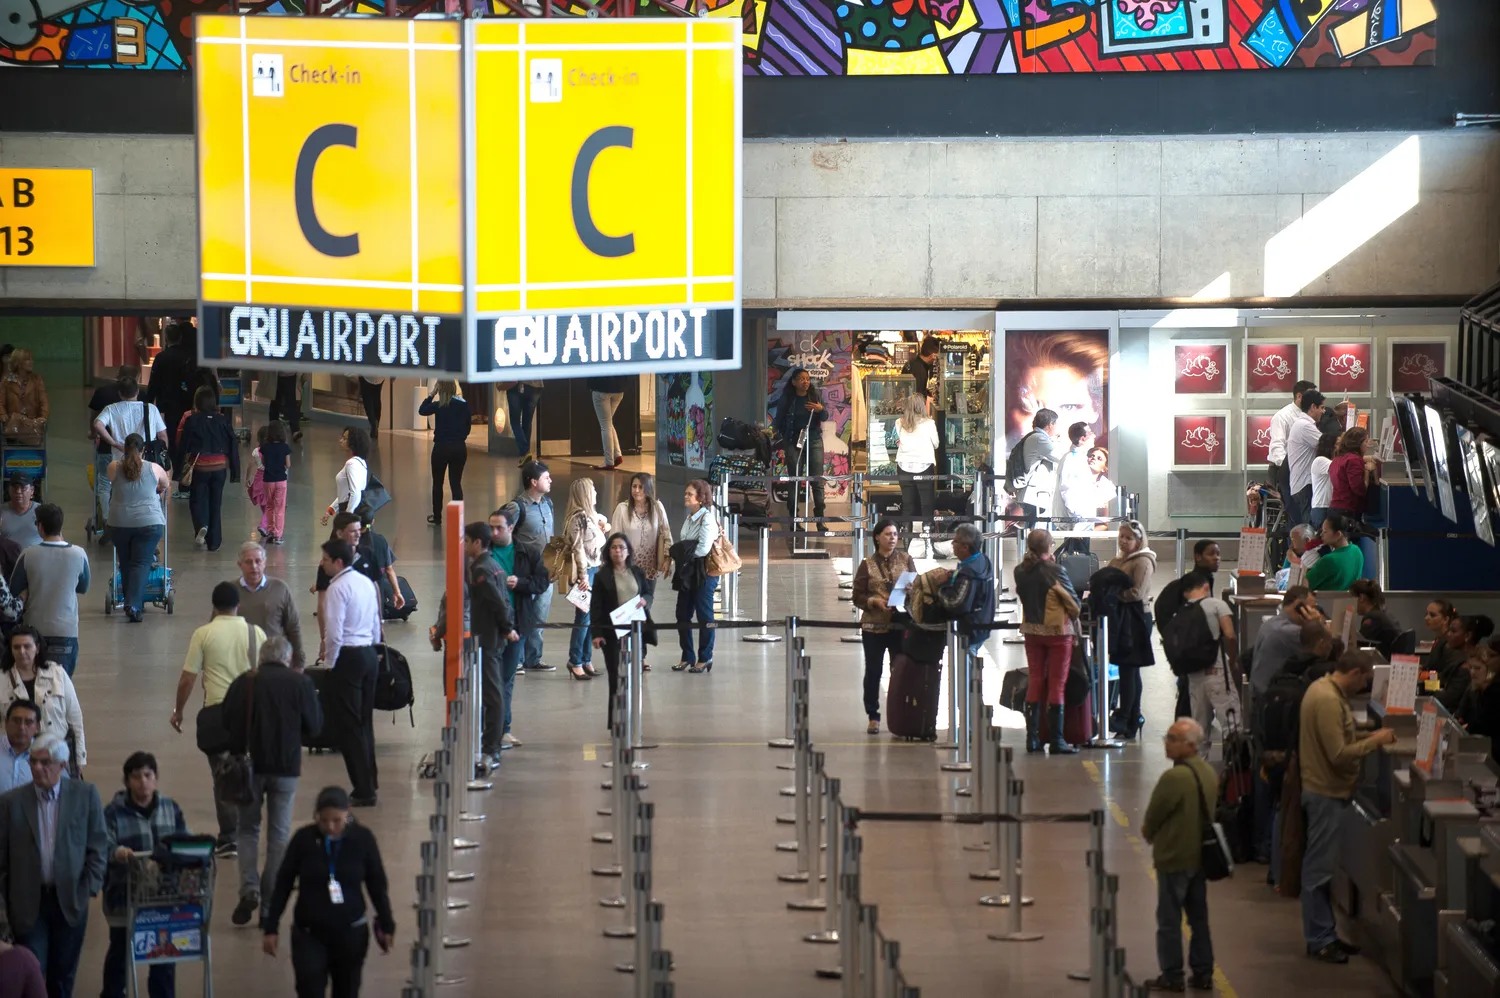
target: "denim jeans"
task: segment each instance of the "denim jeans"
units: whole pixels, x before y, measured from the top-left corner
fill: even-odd
[[[604,461],[604,465],[611,465],[623,456],[617,432],[613,422],[614,414],[623,400],[624,393],[608,393],[591,391],[594,409],[600,426]]]
[[[589,614],[575,608],[573,626],[570,632],[568,663],[569,667],[580,667],[591,664],[593,648]],[[591,588],[598,569],[591,568],[587,570],[587,578]]]
[[[521,664],[524,650],[524,640],[506,643],[502,652],[501,673],[501,683],[504,702],[502,736],[511,732],[513,694],[516,676]]]
[[[43,636],[44,654],[43,661],[50,661],[62,667],[71,678],[74,673],[79,655],[79,640],[75,637]]]
[[[1332,874],[1337,865],[1340,829],[1344,812],[1349,805],[1349,801],[1304,791],[1301,798],[1305,817],[1305,843],[1302,869],[1301,902],[1304,936],[1308,949],[1314,952],[1337,940],[1336,924],[1331,895]]]
[[[719,582],[719,577],[708,577],[704,583],[695,590],[679,590],[676,608],[676,619],[679,624],[691,622],[695,614],[701,623],[706,624],[714,619],[713,611],[714,595]],[[695,656],[691,628],[679,631],[682,660],[690,665],[712,662],[716,631],[705,626],[699,628],[698,650]]]
[[[1271,784],[1263,778],[1261,768],[1257,767],[1253,778],[1254,806],[1254,827],[1253,854],[1256,861],[1273,863],[1272,884],[1277,881],[1275,866],[1276,862],[1272,852],[1272,845],[1275,825],[1279,814],[1278,801],[1273,798]]]
[[[524,663],[527,667],[542,664],[544,630],[539,626],[548,620],[555,587],[550,585],[543,593],[526,599],[525,616],[527,629],[524,633]]]
[[[108,932],[108,947],[104,962],[101,998],[124,998],[127,992],[127,960],[130,944],[125,926],[111,926]],[[147,998],[175,998],[175,964],[156,964],[149,968],[147,978]]]
[[[539,404],[541,389],[525,385],[519,385],[514,388],[508,389],[506,393],[512,431],[520,454],[525,455],[532,452],[532,437],[533,415]]]
[[[136,610],[142,609],[146,587],[157,546],[164,533],[165,525],[153,524],[144,526],[112,528],[110,536],[115,549],[123,584],[123,598],[126,606]]]
[[[480,752],[498,755],[501,749],[506,704],[503,659],[510,646],[519,642],[504,642],[504,652],[501,647],[481,647],[482,721],[482,730]]]
[[[38,916],[30,931],[24,935],[17,934],[15,942],[32,952],[40,964],[48,987],[49,998],[72,998],[76,974],[87,929],[88,909],[84,909],[77,925],[69,925],[60,907],[55,890],[43,888]]]
[[[1162,978],[1180,981],[1184,977],[1181,926],[1185,914],[1191,934],[1189,945],[1188,964],[1195,978],[1212,977],[1214,961],[1208,914],[1206,880],[1201,871],[1168,873],[1158,871],[1157,931],[1156,936],[1157,956]]]
[[[874,721],[881,720],[880,700],[879,695],[885,660],[888,654],[892,660],[900,652],[902,632],[898,630],[884,633],[862,631],[861,636],[864,655],[863,700],[868,719]]]
[[[290,836],[298,778],[289,776],[270,776],[257,774],[254,778],[255,804],[239,807],[237,843],[241,898],[259,894],[263,883],[274,885]],[[263,875],[256,870],[261,826],[262,800],[264,800],[268,827],[266,839],[266,861]],[[269,905],[269,891],[262,898],[262,912]]]

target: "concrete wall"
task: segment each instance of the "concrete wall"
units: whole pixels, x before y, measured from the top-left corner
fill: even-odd
[[[1418,134],[1414,151],[1408,133],[1333,134],[1319,137],[811,142],[754,141],[745,143],[744,290],[747,305],[779,306],[1013,303],[1078,300],[1143,303],[1191,297],[1212,286],[1211,298],[1267,298],[1266,243],[1279,234],[1289,250],[1348,254],[1299,290],[1301,297],[1353,300],[1410,297],[1462,299],[1491,281],[1500,259],[1500,134],[1446,131]],[[90,166],[96,171],[98,266],[90,270],[0,269],[0,302],[54,305],[93,302],[151,306],[188,304],[196,297],[193,140],[184,136],[85,136],[0,133],[0,166]]]

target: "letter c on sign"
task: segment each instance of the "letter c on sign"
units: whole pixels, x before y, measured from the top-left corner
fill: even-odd
[[[309,244],[321,253],[333,257],[349,257],[359,253],[359,238],[357,233],[340,236],[329,233],[318,219],[313,197],[313,177],[319,158],[331,146],[357,147],[357,127],[347,124],[334,123],[321,126],[313,131],[304,142],[298,156],[294,184],[295,207],[300,227]]]
[[[612,258],[627,256],[635,251],[633,232],[621,236],[609,236],[600,231],[592,217],[588,192],[589,179],[595,159],[605,150],[612,147],[633,148],[633,127],[615,125],[598,129],[585,140],[575,160],[571,183],[571,208],[575,229],[584,246],[598,256]]]

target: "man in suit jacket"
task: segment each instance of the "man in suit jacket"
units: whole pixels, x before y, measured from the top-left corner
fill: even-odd
[[[0,795],[0,900],[15,940],[36,955],[45,972],[49,998],[71,998],[86,929],[90,899],[100,891],[106,868],[107,840],[99,794],[93,784],[62,778],[70,755],[66,740],[52,732],[34,740],[30,755],[33,783]]]

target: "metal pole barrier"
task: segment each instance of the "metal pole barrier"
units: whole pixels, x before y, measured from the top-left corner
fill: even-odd
[[[956,623],[950,623],[948,642],[950,669],[949,683],[950,723],[954,753],[953,761],[940,764],[940,770],[954,772],[971,772],[968,720],[972,663],[968,654],[967,640],[958,633]]]
[[[636,974],[635,993],[638,997],[649,995],[651,982],[651,960],[653,949],[652,928],[648,918],[648,910],[651,906],[652,879],[651,862],[652,841],[651,830],[654,813],[654,804],[637,800],[635,804],[636,815],[633,848],[636,859],[632,890],[634,958],[631,962],[615,964],[617,972]]]
[[[987,727],[987,738],[981,761],[987,758],[989,762],[982,767],[981,783],[983,790],[982,809],[996,813],[1009,813],[1001,810],[1009,804],[1003,789],[1011,780],[1013,749],[1000,743],[999,728]],[[1010,825],[1001,821],[990,831],[987,869],[969,874],[972,880],[999,881],[1005,879],[1003,870],[1005,839],[1010,832]],[[999,906],[1004,895],[986,895],[980,897],[979,903],[984,906]],[[987,714],[991,712],[991,708],[986,708]]]
[[[631,634],[627,635],[622,657],[628,667],[630,686],[630,729],[632,736],[630,747],[638,751],[658,747],[655,743],[645,742],[643,713],[644,703],[644,661],[645,645],[642,620],[632,622]],[[635,765],[638,769],[648,768],[650,764],[639,760]]]
[[[430,827],[438,839],[438,868],[440,875],[437,879],[438,890],[441,900],[436,906],[436,917],[435,934],[442,944],[433,950],[432,959],[437,968],[436,973],[437,983],[455,983],[461,979],[444,977],[441,970],[441,954],[444,949],[467,947],[471,939],[447,935],[448,920],[447,885],[459,879],[473,879],[473,874],[456,874],[451,868],[451,858],[442,847],[443,840],[450,837],[446,811],[447,800],[439,800],[440,805],[445,809],[430,816]],[[447,783],[439,784],[441,797],[450,795]]]
[[[594,876],[624,877],[624,864],[623,855],[625,828],[623,799],[625,786],[623,781],[612,780],[604,787],[611,791],[612,804],[607,813],[613,820],[614,830],[594,834],[593,841],[603,843],[608,842],[614,844],[614,863],[591,869]],[[617,694],[615,726],[612,733],[611,752],[615,773],[620,774],[631,774],[631,767],[624,762],[628,748],[624,735],[624,724],[621,718],[626,709],[623,705],[628,696],[621,689]],[[619,907],[601,900],[601,904],[607,907]],[[625,889],[622,881],[621,896]]]
[[[844,822],[842,806],[840,802],[840,780],[830,777],[825,773],[823,778],[825,819],[825,850],[828,868],[824,880],[824,925],[822,930],[805,935],[802,940],[807,943],[832,944],[839,942],[839,904],[840,854],[841,834]]]
[[[1089,969],[1081,972],[1069,972],[1067,976],[1069,980],[1090,982],[1090,998],[1102,998],[1102,989],[1103,966],[1100,921],[1103,892],[1103,837],[1105,817],[1102,809],[1090,812],[1090,846],[1086,856],[1086,863],[1089,873]]]
[[[876,998],[877,972],[877,959],[879,943],[878,926],[878,906],[861,904],[861,919],[863,934],[860,949],[860,971],[859,992],[862,998]]]
[[[1176,538],[1175,542],[1176,546],[1175,556],[1176,568],[1176,578],[1180,578],[1184,575],[1185,557],[1185,546],[1188,530],[1180,527],[1175,530]]]
[[[450,725],[443,730],[443,743],[448,752],[449,766],[447,783],[450,791],[447,800],[446,816],[449,829],[455,831],[451,844],[451,850],[465,850],[478,848],[478,842],[457,836],[456,832],[460,819],[460,803],[465,783],[472,775],[472,754],[465,756],[465,747],[467,723],[465,680],[461,676],[456,683],[458,697],[449,705]]]
[[[620,839],[625,843],[622,852],[622,905],[607,905],[623,908],[625,914],[624,925],[604,928],[602,934],[607,938],[628,939],[635,938],[637,931],[636,921],[639,896],[636,881],[641,865],[639,834],[640,806],[651,807],[639,801],[639,778],[631,774],[628,757],[631,749],[625,748],[622,752],[619,771],[622,775],[620,781],[624,786],[619,809],[626,814]]]
[[[1386,591],[1388,587],[1389,549],[1389,528],[1378,528],[1377,548],[1378,578],[1382,591]]]
[[[1043,937],[1043,933],[1022,931],[1022,909],[1031,903],[1032,899],[1025,897],[1023,889],[1022,836],[1023,824],[1012,825],[1012,833],[1008,839],[1007,871],[1010,878],[1009,928],[1005,933],[990,933],[989,938],[996,941],[1025,942],[1040,941]],[[1013,779],[1010,784],[1011,814],[1019,818],[1023,813],[1024,783]]]
[[[480,653],[477,647],[469,663],[469,678],[466,709],[468,717],[469,756],[475,760],[472,771],[465,772],[463,804],[459,817],[460,821],[483,821],[487,816],[479,807],[475,793],[492,790],[493,782],[480,775],[488,772],[487,765],[481,770],[479,762],[482,737],[482,667]]]
[[[863,840],[844,820],[841,824],[841,850],[838,911],[838,928],[835,939],[828,940],[839,944],[839,963],[836,967],[816,969],[815,976],[825,979],[841,979],[845,968],[850,968],[851,975],[857,965],[852,948],[857,945],[857,915],[859,874]]]
[[[808,890],[806,899],[787,901],[787,907],[792,910],[807,911],[823,911],[827,904],[821,895],[819,884],[822,876],[821,865],[821,854],[823,850],[822,829],[823,809],[827,794],[821,791],[816,793],[809,792],[806,847],[808,858]],[[811,752],[809,770],[814,782],[827,783],[827,777],[824,771],[825,756],[823,752]]]
[[[1088,642],[1086,660],[1091,659],[1093,684],[1094,736],[1084,747],[1095,749],[1122,749],[1125,743],[1109,737],[1108,720],[1109,695],[1108,690],[1108,621],[1102,618],[1092,618],[1090,636],[1074,640],[1084,640]]]
[[[785,718],[785,735],[781,738],[771,739],[767,744],[773,748],[792,748],[796,721],[794,714],[795,707],[793,689],[798,653],[794,646],[798,631],[798,618],[794,615],[789,615],[785,622],[786,653],[785,666],[785,692],[784,696]]]
[[[798,713],[798,703],[808,700],[807,694],[797,694],[797,680],[806,680],[810,690],[810,659],[805,652],[805,636],[799,635],[789,643],[788,651],[792,656],[793,667],[788,688],[793,691],[793,736],[797,727],[810,728],[806,717]],[[777,822],[783,824],[795,824],[795,815],[791,812],[777,814]],[[790,772],[794,770],[797,764],[795,757],[789,762],[780,762],[776,764],[776,769]],[[794,794],[794,787],[781,788],[780,795],[789,797]]]
[[[864,939],[863,917],[865,908],[860,900],[859,875],[846,875],[844,910],[849,933],[840,947],[844,954],[841,968],[842,998],[859,998],[859,982],[862,965],[861,950]]]
[[[758,618],[763,621],[768,619],[768,604],[769,586],[768,582],[769,542],[769,524],[762,524],[759,528],[759,554],[758,558],[759,590]],[[781,636],[769,633],[765,624],[762,624],[757,632],[749,633],[742,636],[743,641],[755,643],[774,643],[782,640]]]
[[[885,998],[900,998],[900,976],[899,965],[900,943],[894,940],[883,940],[882,945],[882,954],[885,966],[885,986],[882,990]]]
[[[941,750],[954,750],[957,760],[958,738],[958,703],[957,680],[958,670],[956,650],[957,630],[955,622],[949,622],[945,645],[945,654],[947,661],[947,687],[946,691],[948,719],[949,741],[935,744],[935,748]]]
[[[778,881],[789,883],[802,883],[809,879],[808,843],[809,803],[807,763],[810,757],[811,747],[806,722],[806,680],[801,678],[797,682],[799,698],[798,708],[799,724],[795,735],[794,762],[794,783],[793,787],[797,861],[795,873],[777,873]]]

